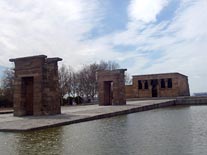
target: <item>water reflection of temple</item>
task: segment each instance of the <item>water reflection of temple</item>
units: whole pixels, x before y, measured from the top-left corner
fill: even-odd
[[[63,154],[62,151],[64,147],[63,142],[63,131],[61,127],[57,128],[53,128],[41,130],[25,132],[20,133],[16,134],[16,138],[15,136],[16,142],[14,146],[13,146],[15,150],[16,154],[22,155],[35,154],[33,155],[40,154]]]

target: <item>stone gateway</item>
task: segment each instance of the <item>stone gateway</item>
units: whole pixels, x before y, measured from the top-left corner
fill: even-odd
[[[99,105],[124,105],[126,104],[125,91],[125,78],[124,71],[125,73],[126,69],[118,69],[116,70],[107,70],[99,71],[97,72],[98,86]]]
[[[10,59],[10,61],[15,63],[15,67],[14,92],[14,116],[19,116],[32,115],[36,116],[45,115],[61,114],[59,93],[58,80],[58,67],[57,62],[63,60],[60,58],[48,58],[44,55],[39,55],[37,56],[25,57],[13,59]]]

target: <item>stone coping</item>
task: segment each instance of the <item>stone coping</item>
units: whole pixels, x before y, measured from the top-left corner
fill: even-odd
[[[40,58],[44,58],[44,59],[48,57],[45,55],[37,55],[35,56],[30,56],[26,57],[14,58],[8,60],[11,62],[15,62],[17,60],[27,59]]]

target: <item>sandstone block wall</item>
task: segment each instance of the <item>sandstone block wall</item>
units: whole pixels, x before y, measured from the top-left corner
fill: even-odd
[[[99,101],[99,105],[122,105],[126,104],[125,91],[125,79],[124,72],[127,70],[125,69],[117,69],[119,70],[115,70],[109,71],[110,70],[104,71],[98,71],[97,75],[98,83],[98,91]]]
[[[39,55],[37,56],[25,57],[13,59],[10,59],[10,61],[15,63],[15,67],[14,94],[14,116],[35,115],[44,115],[59,114],[61,113],[60,108],[58,80],[58,67],[57,62],[63,60],[59,58],[48,58],[44,55]]]
[[[188,77],[182,74],[178,73],[165,73],[163,74],[157,74],[141,75],[132,76],[134,77],[132,78],[133,84],[129,86],[126,86],[126,98],[140,98],[159,97],[170,97],[185,96],[189,96],[190,94],[188,82]],[[141,84],[141,88],[140,86]]]

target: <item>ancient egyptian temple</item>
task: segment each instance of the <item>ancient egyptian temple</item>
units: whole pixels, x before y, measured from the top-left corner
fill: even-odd
[[[14,116],[18,116],[33,115],[37,116],[42,115],[48,115],[59,114],[61,113],[60,104],[59,92],[58,81],[58,61],[60,61],[63,59],[57,57],[53,58],[49,58],[45,55],[37,55],[39,56],[23,57],[14,59],[10,59],[11,62],[14,62],[15,66],[14,95]]]
[[[188,77],[185,75],[178,73],[164,73],[160,74],[155,74],[141,75],[137,75],[133,76],[132,81],[132,85],[127,85],[126,88],[126,98],[141,98],[160,97],[172,97],[185,96],[189,96],[190,94],[188,81]]]

